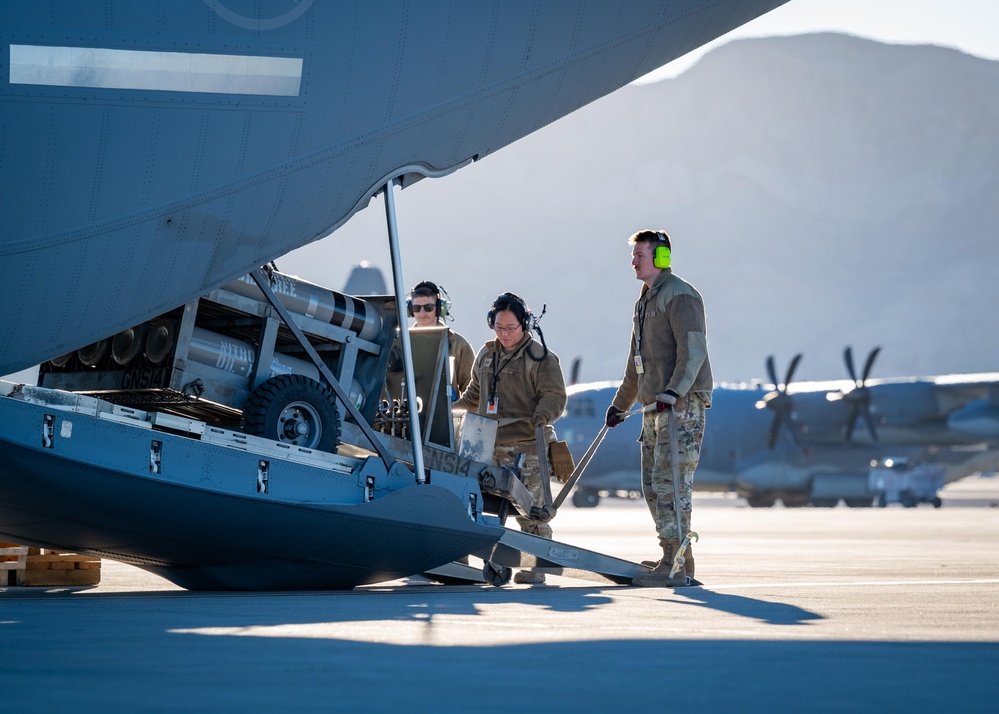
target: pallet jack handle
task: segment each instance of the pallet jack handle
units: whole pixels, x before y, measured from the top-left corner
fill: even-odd
[[[610,427],[605,423],[601,428],[594,440],[584,454],[552,504],[552,516],[562,504],[582,474],[606,435]],[[631,411],[618,414],[618,418],[626,418],[633,415],[639,414],[648,409],[648,407],[641,407]]]

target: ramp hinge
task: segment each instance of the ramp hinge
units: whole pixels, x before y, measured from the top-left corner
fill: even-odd
[[[269,462],[265,460],[259,460],[256,481],[256,492],[265,494],[269,493]]]
[[[161,464],[162,442],[157,440],[152,440],[150,448],[150,458],[149,469],[151,474],[160,474],[161,470]]]
[[[54,416],[50,414],[45,414],[43,418],[42,443],[43,448],[53,448],[54,442]]]

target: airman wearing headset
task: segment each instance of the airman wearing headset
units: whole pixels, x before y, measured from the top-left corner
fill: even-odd
[[[680,544],[679,534],[690,532],[692,483],[699,459],[705,419],[705,409],[710,407],[713,380],[707,351],[705,312],[702,297],[694,287],[671,271],[671,238],[663,231],[642,230],[631,236],[632,266],[643,286],[635,306],[630,350],[623,380],[606,414],[606,426],[613,427],[624,421],[621,415],[636,403],[649,407],[642,415],[641,450],[642,489],[656,525],[663,556],[650,573],[636,576],[632,584],[646,586],[683,586],[695,577],[692,551],[687,554],[685,569],[670,577],[674,555]],[[675,409],[679,434],[680,504],[674,504],[673,466],[669,449],[668,411]]]
[[[495,331],[496,339],[487,341],[478,353],[473,369],[471,382],[454,406],[501,420],[497,432],[494,462],[498,465],[511,465],[517,454],[523,453],[526,457],[521,471],[526,485],[539,505],[543,502],[543,490],[535,436],[536,427],[543,426],[548,442],[555,441],[555,432],[551,425],[559,418],[566,404],[566,388],[558,357],[546,347],[543,338],[540,343],[532,338],[531,331],[538,328],[526,301],[509,291],[497,297],[487,315],[487,325]],[[518,516],[517,521],[523,531],[547,538],[552,538],[552,529],[548,523]],[[528,570],[518,572],[514,578],[516,583],[539,584],[545,582],[545,574]]]
[[[414,329],[443,326],[445,319],[450,316],[451,303],[445,291],[434,283],[429,281],[421,281],[414,287],[406,301],[408,315],[414,319]],[[455,397],[461,394],[467,387],[471,379],[471,371],[474,360],[474,353],[468,341],[451,328],[448,334],[448,344],[452,367],[452,389]]]

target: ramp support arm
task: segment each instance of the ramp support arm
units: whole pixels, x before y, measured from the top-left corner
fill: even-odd
[[[401,254],[399,244],[393,185],[395,181],[390,181],[384,185],[385,206],[390,250],[400,338],[402,349],[406,391],[405,396],[409,403],[410,434],[413,450],[413,462],[417,483],[424,484],[426,480],[422,448],[422,435],[419,420],[411,343],[407,315],[404,310],[406,292],[403,282]]]

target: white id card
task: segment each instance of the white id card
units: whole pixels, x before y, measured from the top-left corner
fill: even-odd
[[[636,374],[643,374],[644,370],[641,355],[634,355],[634,361],[636,369]]]
[[[487,400],[487,415],[496,415],[498,412],[498,397],[491,400]]]

